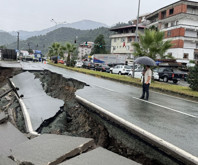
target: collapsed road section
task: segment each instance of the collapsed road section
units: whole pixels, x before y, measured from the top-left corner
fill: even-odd
[[[59,134],[77,136],[85,137],[89,138],[93,138],[97,146],[101,146],[109,150],[131,159],[135,161],[146,165],[155,164],[196,164],[196,162],[186,160],[176,157],[169,152],[169,150],[164,150],[164,148],[160,148],[147,141],[140,136],[134,132],[130,131],[124,127],[118,122],[113,121],[112,119],[105,114],[99,113],[93,109],[89,106],[86,106],[77,100],[75,94],[76,90],[83,88],[86,84],[72,79],[67,79],[58,74],[56,74],[46,70],[42,72],[35,72],[35,78],[32,73],[25,73],[25,75],[32,76],[31,83],[37,80],[37,83],[40,82],[45,92],[50,96],[64,101],[64,105],[62,106],[60,110],[56,109],[56,113],[50,117],[45,119],[42,123],[36,126],[40,125],[36,130],[37,132],[42,134],[44,133]],[[28,79],[24,77],[21,81]],[[42,110],[47,111],[47,108]],[[25,96],[22,91],[22,93],[24,96],[23,101]],[[39,87],[40,91],[42,89]],[[38,78],[40,79],[38,82]]]

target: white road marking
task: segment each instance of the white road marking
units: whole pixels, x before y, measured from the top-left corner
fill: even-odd
[[[93,84],[91,84],[97,87],[105,89],[109,91],[119,93],[115,91],[104,87]]]
[[[198,102],[196,101],[191,100],[187,99],[174,96],[168,94],[160,93],[162,92],[157,92],[152,90],[151,92],[154,93],[160,94],[166,96],[167,96],[181,100],[182,100],[194,103],[198,104]]]
[[[196,116],[183,112],[182,112],[178,110],[174,110],[176,109],[171,108],[161,105],[148,101],[141,99],[140,99],[136,97],[132,97],[132,98],[145,102],[159,107],[170,110],[171,111],[179,113],[190,117],[197,118],[198,118],[198,116]]]
[[[164,106],[159,104],[148,101],[141,99],[140,99],[136,97],[131,96],[133,97],[131,98],[135,98],[134,99],[149,103],[150,104],[157,106],[162,108],[167,109],[171,111],[179,113],[193,118],[198,118],[198,116],[195,116],[184,112],[178,111],[180,110],[175,110],[175,109]],[[119,92],[106,88],[104,88],[104,87],[93,84],[91,85],[93,85],[100,88],[106,89],[106,90],[118,93]]]

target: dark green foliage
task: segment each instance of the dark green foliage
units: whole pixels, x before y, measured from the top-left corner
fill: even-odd
[[[133,23],[130,21],[127,22],[129,23],[120,22],[115,25],[116,26],[110,27],[112,28],[116,28],[120,27],[127,26],[131,25]]]
[[[92,54],[106,54],[107,53],[106,48],[106,44],[104,38],[105,37],[101,34],[95,39],[94,43],[94,47],[91,53]]]
[[[0,49],[6,49],[8,48],[4,45],[2,45],[1,47],[0,45]]]
[[[189,70],[188,80],[187,78],[187,80],[190,85],[190,88],[195,91],[198,91],[198,64],[196,64],[195,67],[191,67]]]
[[[170,40],[164,41],[163,42],[164,36],[164,32],[162,32],[154,30],[146,29],[148,30],[145,30],[143,35],[141,34],[139,34],[140,41],[139,43],[137,42],[133,43],[134,49],[135,49],[134,54],[136,56],[147,56],[155,60],[158,54],[161,58],[161,59],[165,59],[166,57],[165,53],[172,45]]]
[[[23,50],[27,49],[28,47],[27,43],[31,43],[30,44],[31,49],[34,49],[41,50],[43,54],[49,53],[48,52],[48,47],[50,47],[53,43],[58,42],[63,44],[66,42],[74,43],[74,42],[76,38],[76,46],[83,43],[83,42],[90,41],[94,41],[99,34],[103,34],[106,43],[107,45],[106,46],[110,51],[110,40],[109,36],[113,33],[107,28],[102,27],[97,29],[91,30],[81,30],[70,28],[60,28],[48,33],[45,35],[37,36],[29,38],[28,39],[24,41],[20,41],[20,49]],[[8,48],[12,48],[15,49],[17,44],[16,45],[16,42],[9,45],[8,44]],[[78,36],[77,40],[76,37],[76,36]]]

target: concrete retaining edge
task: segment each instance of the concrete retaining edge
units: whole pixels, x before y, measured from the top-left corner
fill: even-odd
[[[20,97],[19,98],[15,92],[15,95],[17,99],[18,100],[22,110],[24,119],[25,121],[26,131],[31,135],[38,136],[39,134],[33,130],[33,129],[30,117],[26,107],[23,101]],[[9,79],[10,82],[12,86],[16,88],[15,84]]]
[[[76,96],[77,101],[86,107],[87,107],[103,116],[104,117],[113,122],[120,125],[124,128],[126,129],[133,134],[134,134],[142,139],[147,142],[158,148],[167,154],[186,164],[193,165],[198,165],[198,157],[196,157],[189,153],[183,150],[164,140],[154,135],[135,125],[123,119],[104,109],[96,105],[77,95]]]

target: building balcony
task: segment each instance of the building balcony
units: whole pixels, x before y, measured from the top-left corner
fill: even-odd
[[[137,35],[134,33],[127,33],[123,34],[115,34],[110,36],[111,40],[113,38],[117,38],[130,37],[135,37]]]

